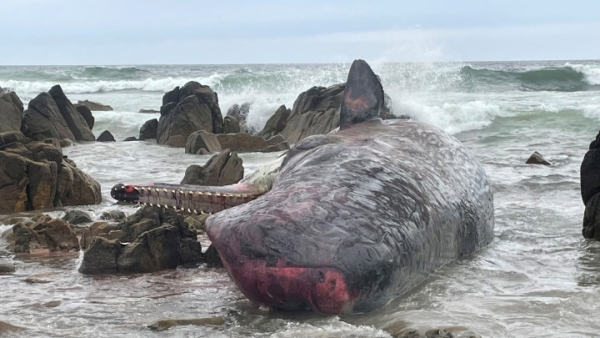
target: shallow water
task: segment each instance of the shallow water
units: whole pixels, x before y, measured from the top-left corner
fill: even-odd
[[[383,83],[395,102],[396,111],[410,112],[418,119],[432,123],[454,134],[481,160],[493,185],[496,223],[494,242],[474,256],[443,267],[413,291],[373,313],[346,317],[326,317],[308,313],[283,313],[255,307],[236,289],[223,270],[203,267],[132,276],[87,277],[76,272],[82,255],[18,257],[0,250],[0,260],[17,263],[16,274],[0,276],[0,320],[28,328],[27,335],[57,337],[103,336],[270,337],[390,337],[381,329],[390,324],[404,325],[424,330],[435,327],[461,325],[485,337],[594,337],[600,335],[600,324],[593,315],[600,300],[600,243],[583,239],[581,235],[583,207],[579,190],[579,167],[588,145],[600,128],[600,96],[597,91],[533,91],[495,84],[479,90],[458,90],[447,83],[431,90],[422,82],[405,84],[389,74],[382,74]],[[104,210],[118,209],[131,213],[135,211],[131,206],[115,205],[109,195],[110,187],[119,182],[135,183],[154,182],[179,183],[188,165],[204,163],[209,157],[183,154],[183,150],[159,146],[150,142],[118,142],[107,144],[80,144],[64,149],[65,154],[102,184],[104,202],[100,205],[80,208],[91,211],[96,217]],[[101,102],[126,107],[116,112],[94,112],[100,129],[93,129],[97,135],[105,128],[115,128],[117,139],[132,135],[149,116],[135,113],[134,107],[153,108],[150,104],[142,107],[142,102],[160,102],[161,93],[154,93],[127,108],[123,102],[136,95],[126,92],[88,94],[74,93],[68,96],[99,98]],[[164,333],[151,332],[146,326],[161,318],[194,318],[220,315],[227,323],[220,327],[179,326]],[[247,173],[280,154],[242,154]],[[553,164],[549,167],[525,165],[526,158],[536,149]],[[29,284],[25,282],[27,275],[52,272],[47,284]],[[60,306],[49,308],[43,304],[60,299]],[[536,68],[514,64],[504,68]],[[0,232],[8,230],[8,226],[0,225]],[[433,72],[429,67],[418,72]],[[223,101],[232,100],[220,95]]]

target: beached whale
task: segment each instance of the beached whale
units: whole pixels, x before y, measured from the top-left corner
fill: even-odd
[[[377,118],[383,102],[383,90],[379,80],[365,61],[357,60],[352,64],[340,110],[340,131],[334,134],[311,136],[297,143],[287,154],[280,165],[228,187],[196,187],[167,185],[145,186],[115,186],[113,196],[119,199],[175,207],[192,211],[218,212],[207,219],[206,229],[232,279],[246,296],[254,302],[281,309],[309,309],[328,314],[367,312],[378,308],[414,287],[442,265],[471,254],[492,241],[494,224],[493,197],[486,174],[471,152],[455,138],[428,124],[405,120],[383,121]]]

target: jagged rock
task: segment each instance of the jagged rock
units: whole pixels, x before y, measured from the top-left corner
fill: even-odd
[[[68,125],[51,95],[47,93],[42,93],[29,102],[27,111],[25,109],[21,130],[25,135],[34,140],[42,140],[49,138],[68,139],[74,141],[76,140]]]
[[[111,240],[120,240],[123,234],[122,231],[118,233],[109,234],[115,230],[116,230],[117,226],[113,224],[109,224],[106,222],[95,222],[85,231],[81,238],[80,245],[82,249],[87,249],[90,244],[92,243],[94,238],[99,236]]]
[[[79,106],[85,106],[91,111],[112,111],[113,109],[110,105],[106,105],[99,103],[87,100],[82,100],[84,101],[79,100],[76,105]]]
[[[0,121],[3,121],[0,124],[0,133],[7,132],[16,132],[20,131],[23,112],[23,104],[18,96],[13,92],[7,93],[0,93]]]
[[[139,113],[150,114],[157,114],[161,112],[159,110],[151,109],[141,109],[137,112]]]
[[[79,251],[79,242],[70,225],[62,219],[56,219],[45,215],[33,222],[26,223],[20,222],[13,226],[12,230],[15,236],[15,242],[13,249],[15,253],[29,253],[34,250],[42,249],[46,249],[50,251]]]
[[[204,254],[205,262],[211,267],[223,267],[223,264],[219,254],[213,244],[210,244],[208,248]]]
[[[148,326],[151,330],[160,332],[167,330],[172,327],[176,326],[187,325],[201,326],[212,325],[220,326],[225,324],[224,319],[220,317],[211,317],[207,318],[185,319],[165,319],[157,321]]]
[[[55,202],[55,206],[66,206],[85,205],[98,204],[102,201],[100,184],[91,177],[79,169],[74,166],[68,161],[63,161],[59,172],[58,179]]]
[[[204,130],[214,133],[221,133],[223,129],[223,120],[220,109],[218,105],[218,96],[208,86],[204,86],[196,82],[191,81],[181,88],[177,87],[172,91],[165,94],[163,98],[163,104],[157,130],[157,143],[181,147],[185,146],[185,142],[192,133],[199,130]],[[182,138],[183,142],[179,139]]]
[[[247,125],[247,118],[249,111],[251,107],[251,103],[246,102],[241,105],[235,104],[231,106],[228,110],[226,115],[233,118],[238,124],[241,132],[252,134],[254,133],[254,130],[250,130],[250,129]]]
[[[276,135],[281,133],[285,129],[290,113],[291,115],[291,110],[287,109],[285,105],[281,105],[271,118],[266,122],[265,126],[262,131],[257,135],[259,136],[268,139]]]
[[[241,132],[239,121],[235,118],[231,116],[226,116],[224,119],[223,132],[224,134],[233,133],[237,133]]]
[[[548,161],[547,162],[539,152],[535,151],[529,158],[526,162],[526,164],[532,164],[551,165]]]
[[[100,220],[115,221],[119,222],[126,219],[126,214],[123,212],[119,210],[110,210],[112,211],[107,211],[102,213],[100,216]]]
[[[156,136],[158,124],[158,120],[156,119],[152,119],[145,122],[140,129],[139,138],[139,140],[154,139],[156,139]]]
[[[152,272],[167,269],[171,269],[181,265],[196,264],[200,262],[202,258],[201,246],[196,237],[196,232],[191,230],[185,223],[182,216],[173,210],[154,207],[144,207],[118,225],[115,230],[109,231],[108,235],[119,230],[120,238],[116,240],[109,240],[99,235],[94,238],[92,243],[84,253],[84,259],[79,269],[81,273],[91,274],[102,273],[135,273]],[[124,246],[119,243],[130,243]]]
[[[55,85],[48,92],[54,100],[60,112],[63,116],[70,130],[74,136],[76,141],[94,141],[95,137],[90,128],[86,120],[72,104],[63,91],[60,85]]]
[[[244,169],[242,163],[243,162],[236,153],[227,149],[214,156],[202,167],[195,165],[189,166],[181,183],[182,184],[207,185],[222,186],[237,183],[243,178]]]
[[[107,130],[106,130],[102,132],[97,139],[97,142],[114,142],[116,141],[113,135]]]
[[[80,210],[67,210],[62,218],[62,219],[71,224],[79,224],[92,222],[92,218],[91,217],[87,212]]]
[[[83,105],[79,105],[75,107],[77,110],[84,119],[86,122],[90,130],[92,130],[95,122],[95,119],[91,111],[87,106]]]
[[[185,148],[185,153],[197,154],[200,149],[205,149],[208,153],[220,152],[222,149],[220,144],[215,134],[210,133],[204,130],[200,130],[193,133],[188,137]]]

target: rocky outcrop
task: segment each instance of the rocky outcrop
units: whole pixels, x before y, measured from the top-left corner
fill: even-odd
[[[86,122],[90,130],[92,130],[95,122],[95,119],[92,113],[88,107],[83,105],[79,105],[81,106],[76,106],[77,111],[79,112]]]
[[[42,215],[33,222],[20,222],[13,226],[12,230],[14,234],[15,242],[13,247],[14,253],[31,253],[32,251],[47,250],[52,252],[57,251],[79,251],[79,242],[69,223],[60,219],[56,219],[46,215]]]
[[[237,133],[241,132],[240,124],[239,123],[236,118],[230,116],[226,116],[224,119],[223,133],[227,134],[228,133]]]
[[[289,117],[291,113],[291,109],[287,109],[285,105],[281,105],[271,118],[266,122],[265,126],[262,131],[258,133],[258,136],[268,139],[278,134],[282,133],[286,126]]]
[[[61,206],[89,204],[96,204],[101,202],[100,184],[77,168],[73,162],[63,157],[61,150],[53,144],[55,140],[50,139],[48,143],[35,141],[31,142],[23,137],[20,132],[0,134],[0,140],[7,143],[0,143],[0,213],[11,213],[29,210],[36,210]]]
[[[102,237],[108,240],[119,240],[124,234],[124,232],[120,230],[117,230],[117,225],[106,222],[95,222],[86,230],[82,236],[80,241],[80,245],[82,249],[87,249],[92,243],[95,237]]]
[[[203,130],[195,132],[191,134],[187,140],[185,148],[185,153],[194,154],[199,154],[200,150],[204,149],[203,153],[211,153],[220,152],[222,149],[218,139],[216,135]]]
[[[68,126],[75,138],[74,141],[94,141],[95,137],[88,125],[88,123],[65,95],[60,85],[55,85],[48,92],[52,97],[56,103]]]
[[[17,95],[13,92],[7,92],[9,93],[0,94],[0,121],[2,121],[0,124],[0,133],[6,132],[19,131],[21,128],[21,124],[23,112],[23,104]]]
[[[106,105],[99,103],[87,100],[82,100],[84,101],[79,100],[76,105],[79,106],[85,106],[91,111],[112,111],[113,109],[110,105]]]
[[[251,107],[251,103],[246,102],[241,105],[237,104],[232,105],[228,110],[226,116],[231,118],[231,121],[235,121],[239,126],[239,131],[237,132],[242,132],[252,134],[256,132],[247,126],[247,118],[249,111]]]
[[[216,135],[217,139],[220,144],[222,149],[230,149],[231,151],[242,152],[251,152],[264,151],[274,144],[269,144],[266,140],[259,136],[253,136],[246,133],[239,133],[237,134],[222,134]],[[285,149],[285,144],[281,146]]]
[[[195,231],[191,231],[184,221],[182,216],[173,210],[154,207],[144,207],[108,233],[121,230],[121,236],[117,239],[108,239],[100,235],[93,238],[89,247],[85,250],[83,260],[79,269],[80,273],[89,274],[116,273],[144,273],[176,268],[176,266],[198,264],[202,258],[201,245],[197,240]]]
[[[48,93],[42,93],[28,103],[28,108],[24,113],[21,127],[21,131],[29,138],[40,141],[49,138],[64,139],[68,139],[72,141],[93,141],[95,138],[89,126],[88,122],[81,114],[71,103],[64,94],[60,86],[57,85],[51,88]]]
[[[181,184],[221,186],[237,183],[243,178],[244,174],[243,162],[235,152],[231,152],[229,149],[225,149],[220,153],[212,157],[204,166],[192,165],[187,168],[186,172]]]
[[[526,162],[526,164],[532,164],[545,165],[550,166],[551,164],[546,160],[543,157],[539,152],[535,151],[534,152],[531,156],[530,156]]]
[[[152,119],[145,122],[140,129],[139,138],[139,140],[156,139],[157,130],[158,124],[158,120],[156,119]]]
[[[200,130],[205,130],[212,133],[221,133],[223,130],[223,120],[218,103],[218,96],[211,88],[192,81],[181,88],[177,87],[163,96],[163,105],[161,108],[161,116],[158,123],[157,130],[157,143],[162,144],[181,147],[185,146],[186,141],[193,132]]]
[[[313,87],[299,95],[295,102],[283,129],[282,134],[288,143],[293,144],[306,137],[318,134],[326,134],[333,130],[339,126],[339,109],[345,87],[345,83],[331,86],[327,88],[321,87]],[[391,111],[391,99],[386,95],[386,101],[380,115],[381,118],[396,118]],[[281,118],[279,123],[284,123]]]
[[[98,135],[97,142],[114,142],[116,141],[113,135],[108,130],[104,130],[99,136]]]

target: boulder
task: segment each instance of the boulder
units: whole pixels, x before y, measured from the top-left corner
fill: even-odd
[[[161,108],[161,116],[158,123],[157,130],[157,143],[162,144],[181,147],[185,146],[185,142],[192,133],[199,130],[204,130],[214,133],[221,133],[223,129],[223,120],[220,109],[218,105],[218,96],[208,86],[204,86],[196,82],[191,81],[181,88],[177,87],[172,91],[165,94],[163,98],[163,105]]]
[[[88,213],[84,211],[80,210],[73,209],[71,210],[67,210],[62,218],[62,219],[71,224],[77,224],[88,223],[92,222],[92,219]]]
[[[223,129],[223,133],[227,134],[230,133],[237,133],[241,132],[241,130],[240,125],[236,118],[235,118],[231,116],[226,116],[224,119]]]
[[[0,93],[0,121],[3,121],[0,124],[0,133],[9,132],[16,132],[20,131],[21,127],[21,123],[23,114],[23,104],[18,96],[13,92],[7,93]]]
[[[241,105],[237,104],[232,105],[228,110],[226,115],[234,119],[238,123],[240,130],[239,132],[243,132],[253,134],[255,130],[251,130],[247,124],[247,118],[249,111],[251,107],[251,103],[246,102]]]
[[[126,215],[123,211],[117,210],[111,210],[109,211],[103,212],[100,216],[100,220],[113,221],[120,222],[125,220],[126,219]]]
[[[223,264],[219,254],[213,244],[210,244],[208,248],[204,254],[205,261],[208,265],[210,267],[223,267]]]
[[[18,155],[0,151],[0,202],[0,214],[7,213],[14,213],[28,210],[28,200],[27,189],[29,182],[27,175],[27,159]]]
[[[54,100],[60,112],[63,116],[70,130],[74,136],[76,141],[94,141],[95,137],[90,128],[86,120],[72,104],[63,91],[60,85],[55,85],[48,92]]]
[[[87,100],[82,100],[84,101],[79,100],[76,105],[79,106],[85,106],[91,111],[112,111],[113,109],[110,105],[106,105],[99,103]]]
[[[13,226],[12,230],[15,236],[15,244],[12,246],[15,253],[29,253],[34,250],[43,249],[51,251],[79,251],[79,242],[69,223],[63,220],[53,218],[49,216],[43,215],[34,222],[24,223],[26,222],[20,222]]]
[[[109,240],[118,240],[122,237],[123,233],[122,231],[118,233],[114,233],[116,229],[116,225],[105,222],[95,222],[86,230],[82,236],[80,241],[80,245],[82,249],[87,249],[88,247],[93,241],[95,237],[103,237]],[[109,235],[112,231],[113,234]],[[117,235],[121,235],[118,238]]]
[[[127,137],[123,140],[126,142],[135,141],[140,141],[134,136],[129,136],[131,137]]]
[[[35,140],[43,140],[47,138],[68,139],[72,141],[76,141],[76,139],[59,109],[56,103],[50,94],[46,93],[42,93],[29,102],[28,108],[24,113],[21,131],[28,137]]]
[[[237,183],[243,178],[244,173],[243,162],[236,153],[227,149],[212,157],[203,167],[196,165],[189,166],[181,183],[183,184],[222,186]]]
[[[16,269],[14,265],[9,263],[4,263],[0,262],[0,274],[9,274],[15,272]]]
[[[205,149],[208,153],[220,152],[222,149],[216,135],[208,132],[204,130],[200,130],[191,134],[188,138],[185,147],[185,153],[193,154],[197,154],[200,149]]]
[[[83,105],[79,105],[75,107],[77,110],[84,119],[86,122],[90,130],[92,130],[95,122],[95,119],[91,111],[87,106]]]
[[[106,130],[102,132],[97,139],[97,142],[114,142],[116,141],[113,135],[107,130]]]
[[[590,143],[589,149],[585,155],[581,164],[580,171],[580,185],[582,197],[584,205],[587,205],[588,201],[595,195],[600,192],[600,131],[594,141]]]
[[[550,166],[551,164],[543,158],[543,157],[539,152],[535,151],[529,158],[526,162],[526,164],[534,164],[545,165]]]
[[[197,264],[202,260],[201,246],[197,239],[196,232],[191,230],[184,221],[182,216],[173,210],[154,207],[144,207],[118,225],[106,234],[107,225],[99,225],[95,228],[100,234],[94,237],[90,246],[84,253],[82,264],[78,270],[82,273],[90,274],[107,273],[143,273],[175,268],[180,265]],[[118,232],[120,236],[118,239],[107,239],[103,236]],[[85,243],[89,242],[88,236]]]
[[[291,110],[287,109],[285,105],[281,105],[272,117],[266,122],[265,126],[262,131],[258,133],[258,136],[268,139],[276,135],[281,133],[285,129],[290,113],[291,115]]]
[[[156,119],[152,119],[145,122],[140,129],[139,138],[139,140],[156,139],[156,136],[158,124],[158,120]]]
[[[56,198],[61,202],[59,203],[55,202],[55,206],[64,206],[85,205],[98,204],[102,201],[100,184],[87,174],[77,168],[67,161],[63,161],[59,174],[58,179],[57,194]]]
[[[1,147],[7,144],[13,143],[17,143],[26,144],[31,142],[31,140],[27,138],[24,134],[19,131],[12,131],[8,132],[1,132],[0,135],[0,147]]]

